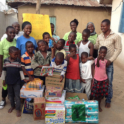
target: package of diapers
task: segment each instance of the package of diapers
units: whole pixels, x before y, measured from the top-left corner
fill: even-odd
[[[67,123],[71,122],[69,123],[77,123],[81,122],[90,123],[99,123],[98,112],[99,114],[98,105],[98,101],[93,101],[95,100],[89,101],[68,101],[66,99],[64,103],[66,112],[65,117],[65,122]]]

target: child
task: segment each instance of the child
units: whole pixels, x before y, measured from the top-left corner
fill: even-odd
[[[81,93],[81,89],[80,78],[79,61],[79,55],[76,55],[76,46],[75,44],[71,44],[69,47],[69,51],[70,53],[71,54],[67,55],[66,59],[68,63],[67,68],[66,77],[65,75],[66,79],[65,84],[65,88],[67,91],[68,92],[72,92]]]
[[[65,44],[65,40],[61,39],[59,39],[56,45],[56,51],[55,56],[58,52],[62,52],[64,55],[64,59],[66,57],[66,53],[64,49],[63,49]]]
[[[67,55],[70,53],[69,50],[69,45],[71,44],[75,44],[75,42],[74,42],[76,38],[76,33],[75,32],[71,32],[68,37],[68,40],[65,45],[64,48],[66,52],[66,56]],[[76,54],[78,54],[78,46],[76,44],[77,49]]]
[[[26,44],[26,48],[27,52],[26,50],[25,55],[24,53],[21,57],[21,64],[23,72],[24,72],[25,78],[26,79],[30,81],[32,81],[34,79],[33,76],[33,69],[31,67],[31,62],[34,58],[34,52],[33,54],[34,48],[34,46],[32,42],[31,41],[27,41]]]
[[[3,60],[7,58],[8,56],[9,58],[9,50],[8,52],[9,47],[14,46],[16,46],[16,40],[14,39],[15,35],[15,30],[12,26],[8,26],[6,29],[7,38],[3,39],[0,43],[0,76],[1,76],[3,65]],[[0,103],[0,109],[4,108],[4,107],[6,104],[6,98],[8,94],[7,89],[7,85],[6,85],[2,87],[2,91],[1,95],[2,97],[2,101]]]
[[[51,51],[51,49],[53,46],[53,42],[50,38],[50,34],[48,32],[44,32],[46,33],[43,33],[43,41],[45,41],[48,45],[48,51]]]
[[[67,67],[67,62],[68,61],[64,60],[64,54],[62,52],[58,52],[55,56],[55,58],[53,58],[51,62],[51,66],[54,67],[54,71],[53,72],[61,73],[60,74],[60,82],[62,82],[65,76],[66,71]]]
[[[83,40],[78,43],[79,51],[79,55],[81,58],[81,53],[83,52],[87,52],[88,54],[88,56],[93,56],[93,52],[94,48],[93,42],[92,44],[89,40],[88,42],[88,39],[90,35],[90,30],[86,29],[84,30],[83,31],[82,36]]]
[[[90,56],[88,59],[88,53],[86,52],[82,52],[81,57],[80,69],[81,75],[81,80],[82,84],[81,82],[82,88],[82,92],[84,92],[84,89],[87,95],[88,99],[90,99],[91,90],[92,76],[93,78],[92,73],[92,66],[93,68],[92,63],[93,65],[94,61],[95,60],[87,60],[90,59]],[[91,58],[92,59],[93,59],[93,57]]]
[[[97,59],[95,59],[95,69],[94,82],[91,94],[92,97],[96,97],[94,98],[99,101],[99,111],[101,112],[102,110],[100,105],[101,101],[101,99],[105,97],[106,96],[108,96],[108,89],[109,85],[107,76],[106,71],[106,67],[107,61],[108,60],[104,59],[107,53],[107,48],[104,46],[102,46],[99,51],[99,55]]]
[[[17,117],[20,117],[21,115],[20,106],[21,108],[20,101],[20,86],[21,80],[27,81],[23,79],[25,79],[21,68],[21,64],[18,58],[18,49],[15,47],[13,46],[9,48],[9,53],[10,57],[6,58],[4,61],[3,69],[1,78],[3,79],[3,85],[7,84],[8,86],[8,91],[9,99],[11,103],[11,107],[8,111],[8,113],[10,113],[15,109],[15,105],[14,98],[15,97],[16,102],[16,106],[17,114],[16,112]]]
[[[23,35],[23,33],[24,32],[20,31],[20,24],[18,22],[14,22],[12,25],[12,26],[15,30],[15,37],[14,37],[17,41],[17,38]],[[1,41],[6,38],[7,38],[7,34],[4,34],[1,39]]]
[[[49,51],[47,51],[47,49],[48,47],[46,42],[42,40],[41,40],[37,42],[38,46],[38,50],[39,50],[34,56],[34,58],[31,63],[31,67],[33,68],[34,72],[34,76],[35,78],[39,78],[44,81],[44,85],[45,83],[45,77],[40,75],[41,74],[41,70],[43,66],[49,66],[51,61],[52,56],[53,57],[53,53],[51,56],[51,52]]]
[[[32,30],[32,26],[30,22],[24,22],[22,25],[24,33],[24,34],[17,39],[17,43],[16,46],[20,51],[22,57],[23,53],[24,55],[26,51],[26,49],[25,45],[27,41],[31,41],[33,43],[35,51],[36,49],[37,51],[37,45],[36,41],[32,36],[31,38],[30,34]]]

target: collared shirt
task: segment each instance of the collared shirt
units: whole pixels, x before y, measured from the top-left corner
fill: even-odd
[[[33,73],[33,68],[31,68],[31,61],[33,60],[34,56],[35,55],[33,55],[32,59],[26,51],[25,54],[24,53],[21,57],[21,66],[25,67],[25,69],[32,77],[33,75],[34,71]],[[25,73],[24,74],[26,79],[29,79],[28,75]]]
[[[65,44],[64,49],[66,53],[66,57],[69,53],[70,55],[69,48],[69,42],[68,40]],[[77,44],[76,47],[76,52],[77,50],[76,54],[80,53],[79,52]],[[75,44],[75,42],[72,43]]]
[[[6,84],[13,84],[20,83],[22,82],[20,81],[25,79],[21,66],[21,63],[19,59],[18,58],[14,61],[12,62],[8,59],[10,58],[6,58],[4,61],[2,74],[1,79],[4,80],[5,80]]]
[[[103,33],[100,34],[97,39],[96,43],[94,47],[96,49],[100,49],[101,46],[106,46],[107,48],[107,53],[105,59],[110,60],[112,62],[116,59],[121,52],[122,50],[121,37],[117,34],[112,31],[111,31],[109,35],[105,38]]]
[[[67,67],[67,61],[65,59],[61,65],[56,65],[55,60],[55,58],[53,58],[51,62],[51,63],[50,67],[51,65],[54,69],[53,72],[57,73],[61,73],[59,74],[65,76],[66,71]]]
[[[34,75],[37,76],[42,76],[40,75],[41,73],[41,68],[36,68],[40,65],[43,65],[50,64],[51,60],[51,52],[47,51],[47,56],[45,59],[44,57],[39,50],[34,56],[34,58],[31,62],[31,66],[34,70]]]

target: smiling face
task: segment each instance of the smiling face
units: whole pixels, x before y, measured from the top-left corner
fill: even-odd
[[[109,29],[110,31],[110,24],[109,26],[106,22],[102,22],[104,23],[101,23],[101,29],[103,33],[106,33]]]
[[[29,54],[32,53],[33,53],[34,47],[33,43],[27,43],[26,48],[26,49]]]
[[[43,52],[47,51],[47,45],[45,43],[41,42],[39,43],[38,44],[38,49]]]
[[[75,41],[76,37],[77,36],[73,33],[70,33],[68,37],[69,42],[72,43]]]
[[[15,30],[15,33],[18,34],[20,30],[20,25],[17,23],[16,23],[12,25]]]
[[[82,35],[83,41],[88,41],[89,35],[89,34],[85,32],[84,31]]]
[[[49,43],[50,36],[51,35],[47,34],[45,36],[44,34],[43,40],[48,43]]]
[[[62,42],[61,41],[60,39],[57,43],[57,45],[56,45],[58,50],[64,49],[63,48],[64,46]]]
[[[107,53],[106,49],[101,49],[99,52],[99,57],[100,55],[101,59],[104,59]]]
[[[6,33],[8,37],[8,38],[11,42],[14,38],[15,36],[15,29],[13,28],[9,28]]]
[[[29,36],[32,30],[32,26],[28,24],[28,26],[27,24],[24,28],[24,34],[28,36]]]
[[[88,30],[89,28],[91,34],[92,33],[94,32],[94,28],[93,24],[89,24],[87,27]]]
[[[72,32],[76,32],[77,26],[75,22],[72,22],[70,25]]]

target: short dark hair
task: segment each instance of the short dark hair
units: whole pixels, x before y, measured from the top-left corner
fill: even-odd
[[[44,39],[45,35],[49,35],[49,36],[51,35],[47,32],[45,32],[43,33],[43,37]]]
[[[106,22],[108,26],[109,24],[110,26],[110,20],[109,19],[105,19],[101,22],[103,23]]]
[[[6,29],[6,33],[9,29],[14,29],[15,30],[12,26],[8,26]]]
[[[53,22],[52,24],[51,22],[50,24],[54,26]]]
[[[65,43],[65,40],[64,39],[60,39],[57,41],[61,41],[64,47]]]
[[[82,33],[83,34],[84,33],[88,33],[86,34],[90,35],[90,30],[88,29],[84,29]]]
[[[62,52],[58,52],[55,56],[55,58],[58,58],[60,60],[64,59],[64,54]]]
[[[32,26],[30,22],[26,21],[22,23],[22,31],[24,29],[26,25],[31,25]]]
[[[47,44],[45,41],[41,40],[40,40],[37,42],[37,46],[39,43],[44,43],[46,46]]]
[[[81,55],[81,57],[84,56],[88,57],[88,53],[86,52],[82,52]]]
[[[10,46],[12,47],[9,47],[9,53],[17,52],[19,49],[14,46]]]
[[[75,35],[76,38],[76,32],[70,32],[69,36],[71,34]]]
[[[103,49],[107,51],[107,47],[103,46],[101,46],[100,49],[100,51]]]
[[[70,52],[71,48],[76,48],[76,45],[74,44],[70,44],[69,46],[69,50]]]
[[[26,48],[28,43],[31,44],[29,43],[33,44],[34,47],[34,44],[30,41],[27,41],[25,45]]]
[[[70,26],[72,22],[76,23],[77,27],[79,23],[77,19],[75,19],[71,21],[70,24]]]

